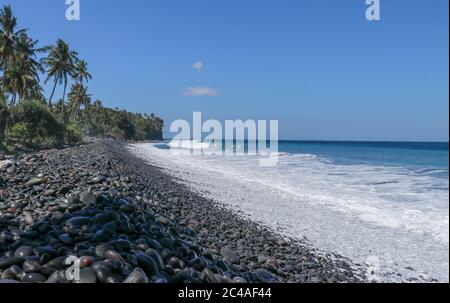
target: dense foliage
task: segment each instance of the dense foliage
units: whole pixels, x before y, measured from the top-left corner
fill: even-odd
[[[85,136],[104,136],[125,140],[157,140],[162,139],[163,120],[153,115],[131,113],[124,110],[106,108],[100,100],[92,101],[92,97],[88,90],[87,84],[92,78],[86,61],[80,59],[78,52],[72,50],[68,44],[59,38],[53,46],[38,47],[38,41],[32,39],[26,29],[18,29],[18,24],[10,6],[4,6],[0,12],[0,148],[23,148],[34,149],[58,147],[80,141]],[[45,83],[51,82],[52,90],[47,100],[41,81],[42,75]],[[62,85],[63,91],[62,98],[54,102],[55,92],[58,85]]]

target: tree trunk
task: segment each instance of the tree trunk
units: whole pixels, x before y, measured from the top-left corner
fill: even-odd
[[[82,82],[80,82],[80,86],[78,91],[77,93],[77,97],[76,99],[78,107],[75,110],[74,119],[77,119],[78,117],[79,107],[81,106],[81,102],[79,102],[79,98],[81,93],[82,86]]]
[[[12,97],[11,104],[13,106],[15,106],[17,95],[15,92]]]
[[[3,93],[7,93],[6,92],[5,78],[7,67],[7,63],[8,59],[6,58],[3,65],[3,74],[2,89]]]
[[[62,103],[62,107],[61,111],[62,110],[61,114],[64,114],[65,100],[66,92],[67,84],[67,80],[65,80],[64,83],[63,98]]]
[[[57,78],[55,78],[53,89],[49,100],[49,107],[53,106],[52,105],[52,99],[54,95],[57,83]]]

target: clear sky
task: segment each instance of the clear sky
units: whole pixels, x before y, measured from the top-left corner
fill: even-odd
[[[381,0],[381,22],[370,22],[365,19],[366,0],[81,0],[81,21],[70,22],[65,19],[65,0],[0,0],[0,4],[11,4],[21,26],[29,28],[31,35],[43,45],[53,43],[58,37],[66,40],[88,63],[94,78],[88,85],[93,97],[102,100],[107,106],[124,108],[131,111],[155,113],[162,117],[168,125],[175,119],[189,119],[194,111],[201,111],[206,119],[279,119],[281,139],[388,140],[448,141],[449,79],[448,0]]]

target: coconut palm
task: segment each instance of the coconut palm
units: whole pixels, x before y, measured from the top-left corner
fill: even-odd
[[[13,107],[16,103],[18,97],[20,101],[21,100],[30,98],[33,92],[39,84],[38,72],[32,61],[29,60],[25,54],[20,54],[22,55],[17,56],[12,64],[8,65],[6,70],[4,71],[4,75],[2,81],[3,85],[12,96],[11,104]]]
[[[79,85],[79,90],[76,98],[80,98],[81,92],[82,87],[83,89],[83,83],[84,81],[88,82],[92,77],[88,70],[87,66],[87,62],[83,60],[80,60],[77,64],[75,70],[74,78],[77,83],[81,85]]]
[[[62,99],[64,104],[66,94],[66,90],[68,82],[69,77],[73,78],[75,76],[76,64],[78,61],[78,53],[74,51],[70,50],[69,45],[62,40],[58,39],[55,46],[50,47],[48,56],[42,60],[43,64],[47,67],[47,78],[45,81],[46,84],[53,77],[54,84],[52,92],[49,101],[50,106],[54,95],[57,83],[64,85],[63,97]]]
[[[87,88],[80,84],[81,83],[77,83],[72,86],[70,93],[69,91],[68,100],[68,107],[67,109],[70,114],[70,120],[75,121],[73,120],[77,120],[80,112],[80,108],[83,106],[84,108],[88,108],[90,104],[90,97],[91,97],[87,92]]]
[[[75,80],[76,81],[82,85],[85,83],[83,83],[84,81],[88,82],[92,77],[90,73],[88,71],[87,62],[83,60],[79,60],[75,68],[74,78]]]
[[[13,64],[15,57],[15,49],[20,35],[26,33],[26,29],[17,30],[17,19],[13,15],[12,8],[8,5],[3,7],[0,11],[0,69],[5,73],[9,65]],[[4,93],[6,91],[5,86],[5,82],[3,81],[2,85]]]
[[[41,52],[45,49],[36,48],[37,41],[32,40],[26,33],[21,33],[16,42],[14,49],[13,59],[7,65],[2,80],[2,85],[12,96],[11,104],[15,105],[18,96],[19,100],[26,99],[36,96],[38,92],[42,90],[39,83],[39,73],[44,71],[41,64],[35,59],[37,52]]]
[[[7,66],[14,58],[14,51],[16,43],[20,34],[24,33],[27,31],[26,29],[16,30],[17,24],[17,19],[13,15],[12,8],[8,5],[3,7],[0,11],[0,54],[1,68],[4,72],[6,70]]]

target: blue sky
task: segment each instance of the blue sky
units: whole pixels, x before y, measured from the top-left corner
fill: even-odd
[[[11,4],[22,27],[29,28],[31,35],[43,45],[53,43],[58,38],[63,38],[87,60],[94,78],[88,85],[91,93],[107,105],[142,112],[155,112],[169,124],[176,119],[191,119],[193,111],[201,111],[206,119],[279,119],[281,139],[389,140],[448,141],[449,108],[448,67],[448,0],[381,0],[381,22],[370,22],[365,19],[365,0],[152,0],[81,0],[81,21],[70,22],[65,19],[65,0],[0,0],[0,4]],[[201,72],[192,67],[197,62],[204,63]],[[189,96],[197,93],[204,93],[210,96]]]

